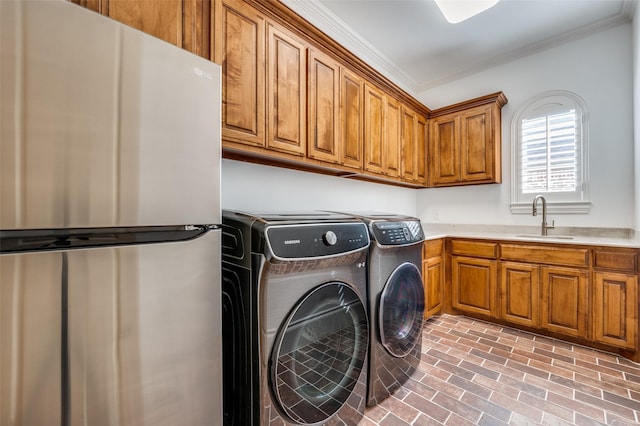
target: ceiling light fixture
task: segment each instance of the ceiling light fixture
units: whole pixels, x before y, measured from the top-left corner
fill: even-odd
[[[495,5],[500,0],[435,0],[435,2],[438,6],[448,22],[451,23],[459,23],[488,9]]]

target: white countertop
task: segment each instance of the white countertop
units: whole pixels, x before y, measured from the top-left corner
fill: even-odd
[[[574,245],[589,245],[636,248],[640,248],[640,241],[636,239],[633,231],[628,229],[610,228],[577,228],[565,227],[548,230],[548,236],[544,237],[540,236],[540,227],[522,226],[474,225],[440,224],[422,223],[426,241],[440,238],[451,237],[526,242]]]

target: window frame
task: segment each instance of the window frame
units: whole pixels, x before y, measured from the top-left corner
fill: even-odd
[[[589,158],[588,115],[585,100],[575,93],[561,90],[555,90],[542,93],[528,100],[517,112],[512,119],[511,134],[512,138],[511,187],[511,200],[510,207],[512,214],[531,214],[533,197],[541,193],[547,201],[547,208],[549,213],[564,214],[585,214],[589,213],[591,205],[589,190],[590,185],[589,178]],[[526,194],[522,193],[521,175],[521,151],[522,147],[521,134],[522,119],[532,117],[534,112],[539,109],[552,104],[570,104],[575,107],[579,129],[577,135],[579,169],[577,177],[579,190],[571,192],[558,192],[554,193],[544,192]]]

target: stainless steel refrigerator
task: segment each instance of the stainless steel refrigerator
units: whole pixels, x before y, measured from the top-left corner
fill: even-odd
[[[1,0],[0,5],[0,394],[0,425],[42,426],[47,425],[221,425],[220,186],[220,66],[64,0],[34,1]]]

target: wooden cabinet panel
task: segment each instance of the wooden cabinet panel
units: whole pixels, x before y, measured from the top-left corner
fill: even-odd
[[[454,116],[444,116],[433,119],[430,124],[428,164],[429,164],[429,184],[433,186],[437,186],[457,183],[460,178],[460,156],[459,127],[460,117]]]
[[[451,250],[453,254],[483,257],[492,258],[496,258],[497,247],[498,247],[497,243],[492,242],[488,242],[465,240],[451,240]]]
[[[340,105],[339,90],[340,67],[337,63],[326,55],[312,49],[309,53],[308,92],[308,113],[309,117],[308,140],[308,151],[307,155],[311,158],[334,163],[339,163],[339,109]]]
[[[215,4],[215,29],[216,33],[215,62],[222,64],[222,133],[223,139],[255,146],[266,146],[265,137],[265,18],[256,11],[240,2],[223,0],[218,0]]]
[[[500,294],[501,316],[503,319],[512,323],[532,327],[538,327],[539,323],[539,266],[522,263],[506,262],[501,264],[501,290]]]
[[[637,276],[610,272],[596,272],[594,279],[594,340],[606,344],[629,349],[637,349],[638,315]]]
[[[452,304],[453,308],[463,311],[495,317],[495,305],[497,274],[497,262],[493,260],[452,256]]]
[[[402,120],[401,109],[399,102],[392,98],[386,97],[385,120],[385,126],[383,142],[383,170],[384,174],[390,177],[400,177],[400,155],[401,133]]]
[[[266,144],[268,148],[302,156],[306,153],[306,46],[299,40],[287,32],[270,24],[268,28],[268,45],[267,92],[268,99],[267,108],[268,135]],[[321,78],[325,78],[324,74]]]
[[[489,106],[470,111],[462,114],[461,118],[460,141],[461,146],[460,161],[460,180],[469,182],[489,180],[493,179],[495,163],[492,133],[491,127],[492,117],[492,108]]]
[[[610,249],[599,249],[594,251],[594,268],[603,269],[607,269],[621,272],[625,272],[634,274],[637,270],[638,256],[637,250],[633,249],[612,248]]]
[[[364,114],[363,110],[364,88],[364,82],[362,78],[342,67],[340,73],[340,129],[341,163],[345,166],[360,170],[363,168]]]
[[[403,179],[410,181],[415,181],[416,165],[417,118],[414,112],[402,106],[401,114],[402,118],[401,141],[401,175]]]
[[[377,89],[369,84],[365,84],[364,103],[364,125],[364,140],[365,158],[364,169],[370,172],[381,174],[383,170],[383,166],[384,124],[384,108],[385,99],[383,94]]]
[[[426,119],[404,105],[402,108],[402,127],[401,150],[401,176],[404,181],[426,185],[426,143],[427,139],[426,130]]]
[[[425,319],[430,317],[436,314],[442,310],[443,303],[444,268],[441,256],[425,260],[422,265],[423,271],[423,276],[425,295]]]
[[[427,120],[424,116],[417,115],[416,132],[416,150],[415,154],[416,160],[415,181],[422,185],[427,185],[427,145],[428,131]]]
[[[444,283],[445,275],[444,264],[442,256],[443,252],[443,239],[425,241],[423,245],[423,253],[422,270],[425,298],[425,319],[430,317],[438,313],[443,309],[444,297]]]
[[[443,253],[443,239],[438,239],[436,240],[428,240],[423,243],[423,259],[427,259],[429,258],[441,256]]]
[[[588,319],[587,315],[588,303],[588,271],[567,268],[551,267],[541,267],[542,283],[542,295],[541,326],[548,330],[571,336],[588,338]]]
[[[564,266],[588,267],[589,263],[589,250],[585,248],[566,248],[543,246],[530,246],[519,244],[513,244],[503,243],[501,246],[501,259],[518,261],[525,260],[532,263],[540,263]]]

